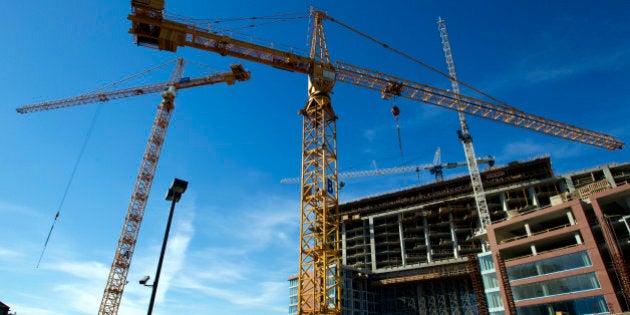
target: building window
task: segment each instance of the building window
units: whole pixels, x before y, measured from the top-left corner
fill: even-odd
[[[490,273],[488,274],[483,274],[482,276],[484,287],[487,290],[492,289],[500,287],[499,286],[496,273]]]
[[[515,301],[538,298],[556,295],[565,294],[596,289],[600,288],[600,285],[594,272],[593,273],[579,275],[544,281],[512,287],[513,296]]]
[[[533,262],[510,267],[507,270],[509,280],[513,281],[533,277],[554,273],[575,269],[589,267],[593,265],[586,251],[579,252],[570,254]]]
[[[488,304],[488,309],[504,307],[503,306],[501,297],[500,292],[494,292],[490,293],[487,293],[486,296]]]
[[[517,315],[538,315],[547,314],[552,315],[557,313],[555,312],[564,312],[570,314],[597,314],[608,313],[610,312],[603,296],[595,296],[578,299],[558,302],[546,303],[537,305],[522,307],[517,307]]]
[[[482,272],[487,271],[494,271],[495,268],[492,256],[489,252],[488,255],[478,255],[479,261],[480,269]]]

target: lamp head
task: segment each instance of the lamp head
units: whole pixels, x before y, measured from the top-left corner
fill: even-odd
[[[166,200],[178,202],[182,194],[186,191],[188,184],[188,182],[177,178],[175,178],[171,186],[168,191],[166,196]]]
[[[139,279],[139,283],[146,286],[148,281],[149,281],[150,277],[151,276],[147,276],[143,277],[140,281]]]

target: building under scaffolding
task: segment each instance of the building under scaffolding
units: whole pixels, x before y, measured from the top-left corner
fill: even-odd
[[[548,156],[521,162],[514,162],[502,167],[493,167],[481,172],[492,222],[489,235],[492,253],[482,253],[480,240],[472,236],[479,223],[469,178],[465,176],[422,186],[354,201],[340,205],[340,212],[343,282],[343,314],[355,315],[452,314],[516,314],[516,310],[524,314],[554,314],[554,307],[546,307],[543,312],[536,306],[557,302],[557,310],[574,308],[572,313],[580,314],[580,304],[570,302],[573,290],[528,295],[530,291],[545,291],[554,286],[540,279],[563,279],[563,270],[555,270],[550,277],[543,270],[527,279],[512,276],[512,271],[532,263],[559,256],[570,255],[586,251],[588,264],[579,266],[580,272],[570,271],[566,277],[582,274],[598,274],[595,278],[584,280],[592,294],[580,293],[577,297],[598,303],[597,311],[627,311],[629,306],[624,302],[630,292],[624,255],[628,257],[630,228],[630,185],[623,186],[630,178],[630,164],[604,166],[555,177]],[[543,223],[537,226],[535,244],[525,239],[533,235],[523,228],[527,221]],[[564,204],[576,205],[581,209],[565,219],[558,219],[558,213],[567,214]],[[599,202],[590,203],[590,196],[603,199],[607,206],[599,210]],[[559,245],[549,245],[559,234],[568,239]],[[606,225],[594,224],[602,216],[608,217]],[[554,226],[553,232],[541,227],[548,223]],[[518,242],[509,244],[505,241],[513,237]],[[608,245],[597,250],[597,242]]]

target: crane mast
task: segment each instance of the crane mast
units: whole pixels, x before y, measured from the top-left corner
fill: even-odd
[[[162,93],[162,100],[157,111],[145,150],[125,218],[104,291],[98,314],[117,314],[132,258],[151,187],[157,164],[170,120],[174,106],[174,100],[177,92],[174,83],[180,80],[183,70],[183,59],[179,59],[176,67],[172,74],[167,87]]]
[[[470,134],[465,115],[461,104],[456,101],[458,109],[457,109],[459,121],[461,128],[458,132],[459,138],[463,146],[468,167],[474,197],[479,219],[479,229],[476,234],[486,234],[486,226],[491,225],[491,221],[480,172],[474,150],[472,137]],[[444,54],[450,77],[452,90],[456,95],[460,94],[459,84],[457,80],[454,62],[445,22],[443,19],[439,18],[438,23],[438,27],[443,47]]]
[[[322,22],[324,17],[324,12],[310,12],[314,22],[310,56],[313,61],[312,71],[308,77],[308,100],[305,107],[300,112],[303,118],[302,164],[301,187],[300,248],[298,279],[298,314],[332,314],[337,315],[341,314],[340,292],[340,260],[338,210],[338,187],[336,133],[336,116],[331,103],[330,94],[335,82],[334,69],[331,64],[326,44]]]

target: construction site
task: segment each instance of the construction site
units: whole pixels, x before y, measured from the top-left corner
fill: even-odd
[[[300,177],[284,182],[299,184],[299,235],[299,256],[295,257],[296,274],[288,275],[288,315],[474,315],[539,315],[625,314],[630,308],[630,163],[594,165],[587,169],[556,174],[549,155],[522,160],[496,162],[493,156],[478,158],[466,117],[473,117],[544,135],[575,145],[611,151],[621,150],[626,144],[613,136],[520,110],[458,79],[445,20],[436,17],[441,48],[447,71],[441,71],[313,7],[302,17],[309,20],[307,53],[236,36],[215,26],[221,21],[206,22],[165,12],[165,0],[132,0],[126,23],[134,45],[162,54],[176,53],[182,48],[230,57],[246,63],[231,64],[226,71],[193,78],[184,75],[185,60],[179,56],[168,81],[109,91],[100,90],[75,97],[20,106],[17,112],[27,114],[151,94],[161,95],[146,145],[113,256],[98,308],[98,315],[114,315],[119,313],[146,208],[179,90],[219,84],[240,86],[244,81],[256,81],[247,63],[279,69],[308,79],[306,103],[298,111],[301,120]],[[333,86],[342,82],[357,90],[367,90],[391,102],[401,160],[405,165],[397,100],[447,111],[458,125],[457,138],[466,161],[442,164],[438,147],[433,164],[411,165],[371,171],[339,172],[337,114],[332,104]],[[450,84],[449,88],[440,88],[348,63],[331,60],[324,29],[324,23],[333,24],[426,69]],[[339,195],[346,178],[400,173],[431,172],[435,180],[341,203]],[[175,198],[171,187],[166,200],[173,201],[154,285],[147,284],[148,276],[139,283],[153,288],[149,312],[151,313],[174,208],[189,182],[175,179],[186,184]],[[465,175],[445,178],[442,171],[458,167],[466,168]],[[277,15],[262,24],[294,19],[289,15]],[[59,215],[58,209],[43,249],[45,249]],[[61,204],[65,198],[78,165],[77,160]],[[246,18],[253,25],[258,18]]]
[[[630,255],[630,184],[630,163],[602,166],[568,174],[554,174],[549,156],[525,161],[514,162],[502,167],[489,167],[481,173],[492,224],[488,226],[489,251],[484,252],[481,240],[474,236],[479,221],[469,177],[461,177],[345,203],[340,205],[343,288],[343,314],[577,314],[597,314],[620,313],[628,310],[630,281],[627,262],[621,258]],[[294,304],[288,314],[297,314]]]

